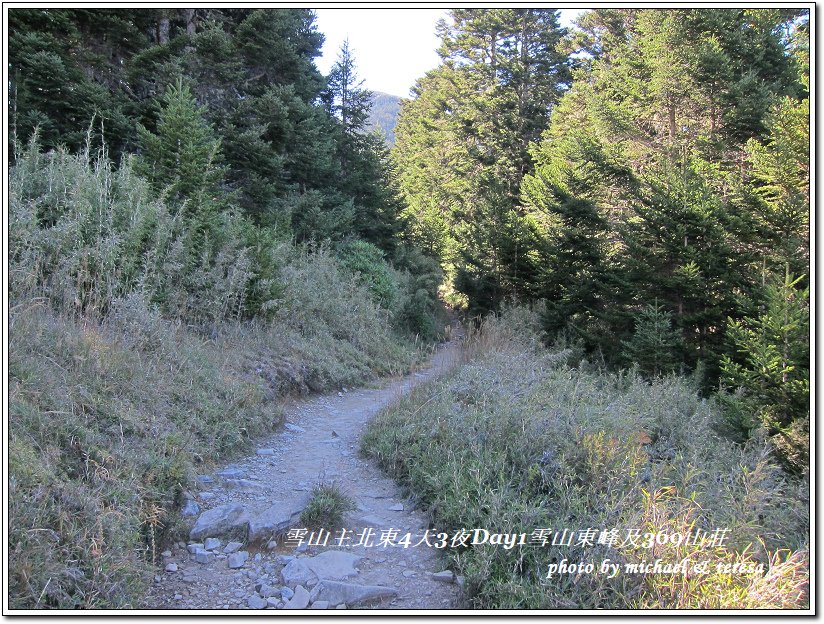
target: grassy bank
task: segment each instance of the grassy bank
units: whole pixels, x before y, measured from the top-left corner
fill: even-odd
[[[445,549],[454,569],[465,576],[468,605],[478,608],[799,608],[808,605],[809,483],[788,478],[773,462],[762,438],[741,447],[716,433],[720,415],[711,401],[701,399],[690,380],[672,376],[649,383],[630,374],[607,374],[576,361],[569,349],[551,352],[539,348],[533,316],[517,310],[504,319],[491,319],[467,346],[467,364],[448,377],[418,389],[372,420],[362,448],[401,483],[407,484],[431,514],[436,531],[485,529],[492,533],[527,533],[527,543],[510,549],[487,544]],[[700,529],[711,533],[717,528],[728,528],[724,543],[644,545],[644,534],[672,535]],[[664,563],[707,563],[706,574],[633,573],[625,566],[658,560]],[[540,543],[534,529],[574,530],[571,544]],[[549,565],[594,562],[594,573],[557,572],[548,580]],[[762,571],[730,573],[723,567],[728,563],[762,564]],[[597,569],[605,558],[620,565],[622,572],[611,578]],[[599,539],[603,530],[617,529],[619,540]],[[631,529],[641,530],[636,546],[626,537]],[[578,544],[586,529],[595,529],[595,536]]]
[[[279,400],[286,395],[328,391],[407,371],[426,353],[410,328],[426,317],[432,302],[412,297],[422,288],[420,280],[375,258],[373,265],[391,275],[395,308],[380,305],[361,274],[349,270],[330,246],[297,246],[261,230],[231,212],[219,215],[221,239],[203,237],[198,224],[152,195],[146,183],[132,173],[128,162],[116,169],[105,155],[39,154],[34,145],[12,170],[10,193],[9,440],[9,603],[12,608],[116,608],[137,606],[165,545],[184,534],[179,509],[197,474],[251,449],[253,439],[281,423]]]
[[[196,474],[252,448],[250,441],[281,423],[278,399],[290,393],[327,390],[369,381],[381,373],[400,372],[412,366],[418,354],[411,345],[387,337],[380,351],[364,337],[363,345],[321,334],[305,334],[290,326],[225,324],[214,339],[206,339],[149,313],[138,301],[126,302],[102,324],[62,316],[46,309],[40,300],[16,303],[10,322],[9,460],[10,540],[9,560],[11,605],[15,608],[54,607],[65,608],[132,607],[152,574],[150,566],[168,541],[183,536],[179,513],[183,492],[192,486]]]

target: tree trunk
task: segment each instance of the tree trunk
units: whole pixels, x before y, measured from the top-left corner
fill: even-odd
[[[191,8],[187,8],[182,10],[184,20],[186,24],[186,28],[188,36],[192,36],[196,34],[196,30],[197,22],[195,13],[195,9]]]
[[[170,21],[167,13],[163,11],[158,21],[157,30],[157,40],[159,45],[163,45],[168,44],[169,40],[170,26]]]
[[[676,112],[674,103],[670,100],[668,103],[669,131],[669,135],[670,145],[674,144],[677,132],[676,119]]]

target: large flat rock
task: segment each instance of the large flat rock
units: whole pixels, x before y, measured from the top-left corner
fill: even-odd
[[[358,574],[358,570],[353,566],[363,557],[345,552],[332,550],[321,553],[313,557],[304,559],[305,564],[320,580],[341,580]]]
[[[398,595],[395,589],[383,586],[360,585],[329,580],[322,580],[315,586],[310,595],[311,602],[326,601],[331,605],[346,604],[347,608],[395,597]]]
[[[306,493],[300,497],[290,501],[278,502],[262,512],[254,515],[249,522],[249,540],[253,542],[268,539],[286,532],[291,528],[299,523],[301,514],[311,498]]]
[[[198,518],[190,533],[190,539],[196,540],[208,537],[220,537],[245,536],[248,527],[249,517],[244,507],[238,503],[228,503],[203,512]]]
[[[282,569],[281,574],[282,581],[285,586],[293,589],[299,585],[309,586],[310,587],[317,583],[318,579],[316,574],[307,566],[305,558],[300,559],[295,559],[291,561]]]

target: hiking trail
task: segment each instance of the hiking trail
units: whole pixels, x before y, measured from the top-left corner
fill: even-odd
[[[440,551],[425,544],[415,546],[429,528],[427,516],[402,494],[402,490],[371,461],[359,456],[360,439],[369,418],[417,385],[437,377],[459,363],[461,330],[453,323],[453,339],[436,350],[427,368],[392,381],[378,389],[350,389],[333,394],[289,401],[285,407],[285,423],[281,431],[256,441],[256,453],[197,479],[199,488],[186,503],[194,525],[189,539],[158,555],[161,567],[142,607],[150,609],[277,609],[325,608],[444,609],[458,607],[463,579],[445,571]],[[288,529],[302,528],[300,513],[310,499],[313,486],[321,482],[335,485],[355,502],[357,509],[344,515],[345,535],[337,528],[331,531],[326,545],[299,545],[288,538]],[[410,532],[413,538],[409,547],[380,545],[390,528],[398,532],[393,542]],[[276,544],[268,539],[277,533]]]

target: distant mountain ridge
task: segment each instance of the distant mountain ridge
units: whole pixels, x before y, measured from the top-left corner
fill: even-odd
[[[386,137],[386,142],[390,147],[394,145],[395,140],[394,129],[396,125],[401,101],[400,97],[381,92],[373,91],[373,105],[366,125],[366,129],[371,132],[374,128],[381,128]]]

